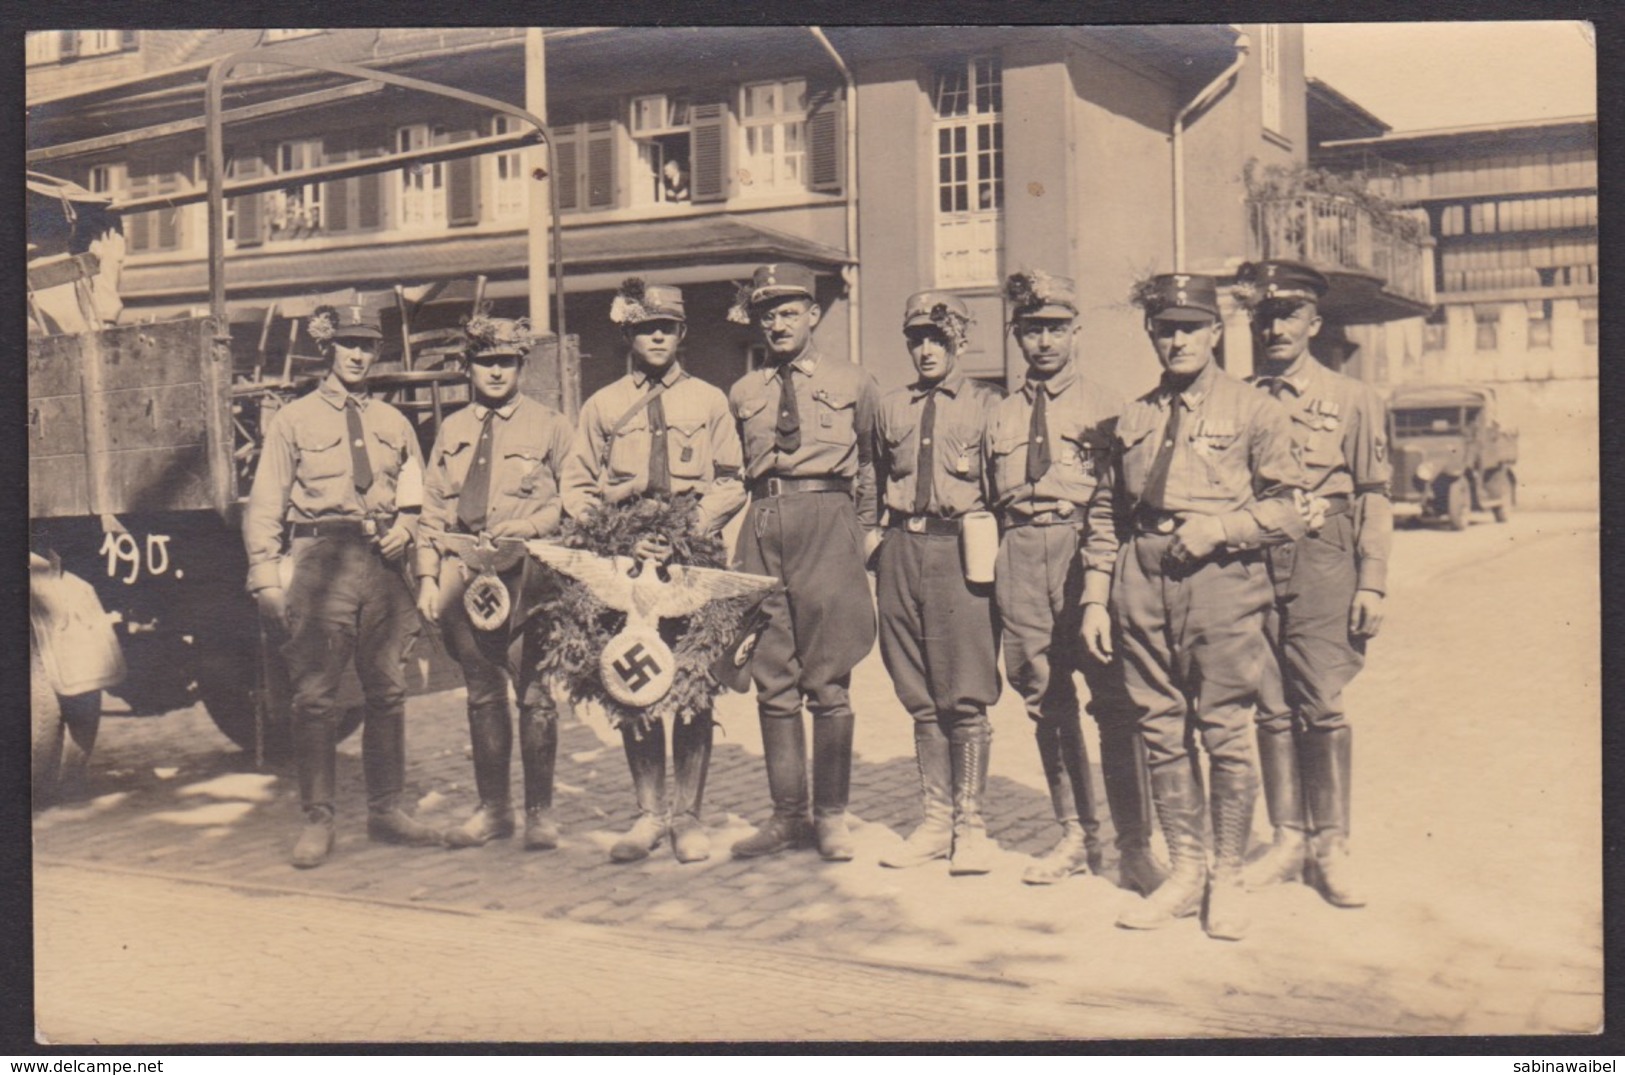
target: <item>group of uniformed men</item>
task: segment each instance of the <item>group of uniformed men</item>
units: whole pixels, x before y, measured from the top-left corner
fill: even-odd
[[[551,802],[558,729],[551,685],[535,673],[538,620],[517,631],[480,629],[459,599],[472,574],[451,535],[544,538],[569,517],[638,497],[691,498],[697,533],[717,533],[744,507],[733,567],[777,579],[752,666],[773,813],[731,852],[742,859],[811,846],[831,862],[854,857],[847,816],[854,729],[849,677],[878,634],[866,564],[875,563],[880,651],[913,727],[924,820],[881,863],[904,868],[946,858],[951,874],[986,874],[996,859],[983,814],[1001,635],[1007,675],[1024,700],[1061,835],[1022,875],[1032,885],[1104,870],[1096,796],[1073,673],[1082,673],[1099,733],[1101,778],[1116,837],[1118,883],[1142,895],[1117,922],[1141,930],[1199,913],[1209,936],[1244,937],[1247,888],[1306,878],[1335,906],[1364,904],[1348,855],[1351,736],[1340,696],[1380,626],[1391,523],[1382,403],[1372,390],[1323,366],[1309,353],[1328,281],[1309,266],[1271,260],[1243,268],[1236,291],[1251,311],[1259,375],[1244,384],[1215,361],[1223,327],[1216,281],[1190,273],[1155,276],[1135,289],[1163,374],[1157,387],[1128,404],[1084,375],[1074,283],[1034,270],[1008,280],[1009,327],[1028,366],[1024,382],[1007,397],[960,369],[971,317],[956,295],[925,291],[907,300],[902,330],[918,379],[883,396],[863,368],[823,350],[815,334],[822,314],[811,269],[784,263],[759,267],[735,315],[761,329],[768,361],[723,392],[683,371],[679,350],[688,325],[680,289],[642,281],[614,310],[630,351],[629,373],[587,400],[578,427],[517,389],[529,340],[525,323],[476,316],[465,353],[473,403],[445,419],[425,467],[409,421],[365,390],[382,334],[376,314],[361,307],[323,308],[310,325],[333,365],[319,388],[272,419],[244,525],[252,589],[273,630],[285,631],[304,826],[291,853],[295,867],[319,866],[333,848],[336,704],[340,674],[353,660],[367,697],[363,750],[371,839],[469,848],[512,835],[510,680],[518,699],[527,849],[558,846]],[[404,653],[421,617],[437,624],[463,671],[479,807],[465,824],[442,834],[404,812]],[[711,853],[699,812],[712,741],[709,713],[673,725],[674,797],[667,803],[664,728],[621,728],[639,814],[610,857],[635,862],[667,840],[683,863]],[[491,565],[516,608],[538,589],[533,560]],[[1275,840],[1250,866],[1244,863],[1260,776]],[[672,543],[651,537],[635,550],[642,560],[670,558]],[[1167,841],[1167,864],[1151,850],[1154,812]],[[803,709],[811,715],[811,781]]]

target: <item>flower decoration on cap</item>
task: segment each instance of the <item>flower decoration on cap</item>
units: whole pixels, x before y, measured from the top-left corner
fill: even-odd
[[[332,340],[336,334],[336,308],[325,305],[318,308],[312,316],[306,320],[306,330],[310,338],[318,344]]]
[[[1052,279],[1048,273],[1037,269],[1030,269],[1017,272],[1008,277],[1005,288],[1006,296],[1014,310],[1019,310],[1026,307],[1043,305],[1051,289]]]
[[[1162,291],[1158,283],[1158,275],[1154,273],[1147,273],[1133,283],[1129,291],[1128,303],[1147,312],[1153,312],[1155,308],[1161,304]]]
[[[930,321],[940,329],[955,345],[957,349],[964,349],[968,340],[968,328],[973,320],[951,309],[946,303],[939,302],[932,306],[928,314]]]
[[[522,354],[527,353],[533,348],[534,341],[528,316],[515,319],[494,318],[490,316],[488,303],[483,305],[471,316],[463,319],[462,326],[466,339],[465,354],[472,355],[498,349],[511,349]]]
[[[1241,305],[1250,309],[1257,306],[1261,297],[1260,290],[1255,280],[1241,275],[1229,289],[1234,300]]]
[[[751,303],[754,287],[752,282],[736,284],[736,294],[734,300],[727,313],[727,320],[732,323],[744,325],[749,325],[752,320],[750,313]]]
[[[620,325],[638,322],[648,319],[648,313],[643,304],[646,292],[646,282],[640,277],[629,277],[623,281],[612,303],[609,315],[611,322]]]

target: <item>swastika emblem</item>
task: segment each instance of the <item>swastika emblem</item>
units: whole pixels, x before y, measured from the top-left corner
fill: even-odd
[[[511,601],[506,587],[496,575],[481,574],[470,583],[463,596],[464,606],[473,625],[481,630],[493,630],[507,621],[511,608]]]
[[[607,643],[600,659],[600,674],[606,693],[624,705],[640,708],[650,705],[666,695],[673,682],[677,662],[670,649],[655,630],[642,625],[629,627],[615,636]]]
[[[659,662],[650,657],[643,645],[639,643],[628,650],[625,656],[612,664],[613,671],[618,674],[629,689],[635,692],[647,686],[661,669]]]

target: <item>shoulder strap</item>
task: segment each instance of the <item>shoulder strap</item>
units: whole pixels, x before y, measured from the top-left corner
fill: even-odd
[[[689,375],[685,369],[672,383],[661,382],[638,398],[627,410],[622,413],[606,434],[601,450],[600,465],[607,463],[610,445],[616,435],[655,399],[677,384],[688,378]]]

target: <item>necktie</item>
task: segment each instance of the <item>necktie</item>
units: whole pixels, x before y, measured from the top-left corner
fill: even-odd
[[[776,428],[775,447],[780,453],[791,454],[799,450],[801,444],[800,425],[796,397],[792,380],[792,363],[786,362],[779,367],[778,374],[780,382],[780,405]]]
[[[927,393],[919,431],[920,440],[915,480],[915,489],[913,513],[917,515],[925,514],[929,509],[934,480],[933,444],[937,392],[932,388]]]
[[[345,409],[352,464],[353,483],[356,490],[363,493],[368,490],[373,482],[373,475],[367,450],[365,434],[360,413],[359,402],[352,396],[347,400]]]
[[[651,495],[668,495],[672,492],[668,450],[668,431],[661,396],[656,394],[647,404],[647,417],[651,439],[646,492]]]
[[[1027,483],[1035,484],[1046,474],[1051,465],[1051,454],[1047,427],[1046,402],[1048,393],[1043,385],[1035,385],[1035,395],[1029,431],[1029,440],[1025,474]]]
[[[1170,397],[1170,413],[1161,444],[1155,457],[1140,501],[1155,510],[1165,510],[1167,484],[1172,458],[1179,435],[1182,407],[1180,398],[1177,394]]]
[[[492,468],[491,461],[493,445],[493,422],[496,412],[489,409],[483,421],[475,451],[462,487],[458,504],[458,519],[469,533],[479,534],[484,527],[488,510]]]

